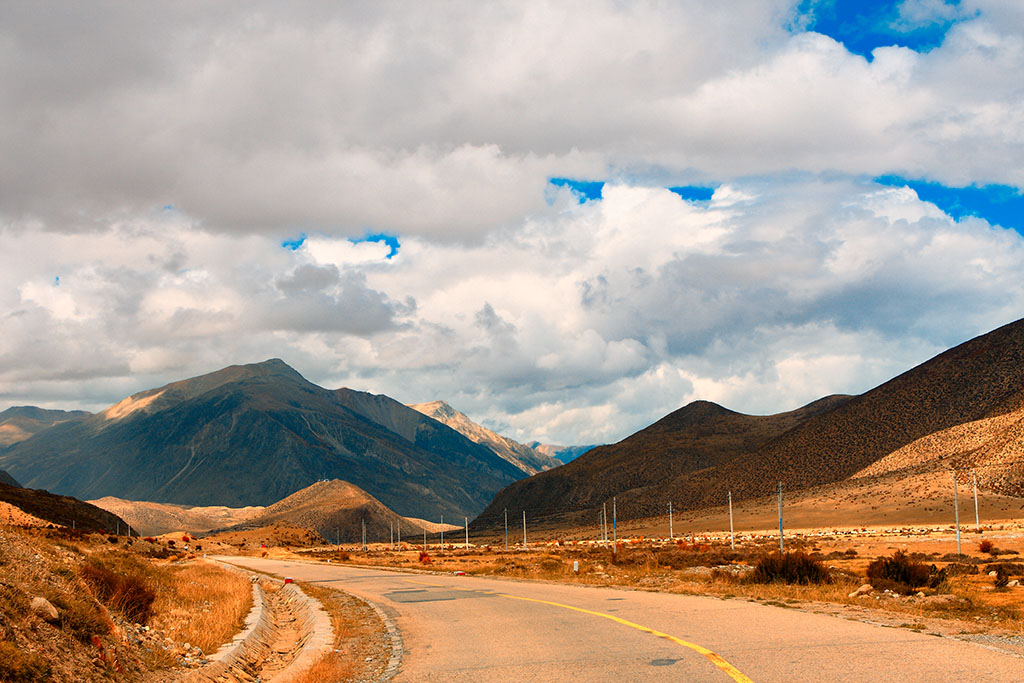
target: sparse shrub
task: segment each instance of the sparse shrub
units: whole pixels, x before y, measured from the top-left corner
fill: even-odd
[[[911,559],[902,551],[897,551],[891,557],[874,559],[867,567],[867,575],[875,587],[880,588],[875,582],[888,581],[895,585],[887,587],[891,590],[905,594],[913,592],[913,588],[928,584],[931,573],[928,566],[922,563]]]
[[[562,568],[562,563],[558,559],[551,557],[545,557],[540,563],[541,570],[549,572],[557,571]]]
[[[112,544],[117,544],[118,540],[117,536],[112,535],[108,536],[107,541]]]
[[[987,553],[994,554],[993,552],[995,549],[994,545],[992,541],[988,539],[983,539],[978,544],[978,550],[983,553]]]
[[[0,641],[0,680],[15,683],[19,683],[23,681],[27,683],[50,679],[51,667],[40,657],[7,641]]]
[[[148,536],[141,539],[149,543],[155,543],[156,541],[155,537]]]
[[[992,571],[1004,571],[1009,576],[1024,576],[1024,564],[1018,563],[1001,562],[987,565],[983,570],[986,574]]]
[[[1009,581],[1009,575],[1001,564],[996,569],[996,575],[994,578],[994,585],[996,589],[1005,589]]]
[[[858,554],[857,550],[856,550],[852,548],[846,550],[844,554],[848,557],[856,557]]]
[[[785,552],[774,552],[761,558],[758,562],[750,576],[750,581],[757,583],[768,583],[783,582],[789,584],[803,584],[801,585],[828,583],[832,580],[827,567],[821,562],[801,551]]]
[[[957,563],[955,562],[948,565],[944,568],[948,576],[949,575],[975,575],[979,573],[978,566],[966,563]]]
[[[432,563],[432,559],[429,554],[425,551],[419,551],[419,562],[422,564],[427,565]]]
[[[82,566],[81,575],[105,604],[123,614],[126,618],[141,624],[146,624],[152,615],[152,605],[156,596],[143,577],[137,574],[121,574],[95,562]]]
[[[191,541],[190,537],[186,534],[181,537],[182,542],[187,543]]]
[[[44,596],[58,609],[61,629],[68,632],[75,638],[84,643],[88,643],[94,635],[104,635],[110,632],[112,625],[108,618],[103,614],[100,607],[92,597],[87,594],[70,593],[51,591]]]
[[[167,545],[172,548],[175,547],[175,542],[172,538],[167,541]]]
[[[335,556],[338,561],[346,562],[350,560],[350,554],[345,551],[338,551]]]

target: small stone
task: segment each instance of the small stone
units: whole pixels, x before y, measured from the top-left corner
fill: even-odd
[[[869,584],[863,584],[857,589],[849,594],[848,597],[857,597],[867,595],[874,591],[874,587]]]
[[[51,622],[58,620],[59,616],[58,610],[44,597],[36,596],[30,603],[30,609],[35,614],[46,621]]]
[[[916,597],[921,598],[921,597],[925,597],[925,593],[921,591],[920,591],[916,593]]]
[[[1007,583],[1007,587],[1016,587],[1020,584],[1019,580],[1015,579],[1013,580],[1012,580]]]
[[[998,574],[998,572],[994,570],[989,572],[988,571],[988,576],[993,577],[997,576]]]

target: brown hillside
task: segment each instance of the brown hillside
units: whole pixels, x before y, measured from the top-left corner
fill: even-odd
[[[661,514],[668,500],[681,510],[720,505],[729,490],[737,500],[770,495],[781,481],[788,492],[842,481],[917,440],[970,422],[1010,415],[1024,407],[1024,319],[1005,326],[953,348],[858,397],[825,399],[793,413],[766,418],[737,415],[712,404],[692,404],[616,445],[596,449],[573,463],[505,487],[481,517],[481,522],[493,524],[506,508],[540,515],[594,509],[616,495],[620,517],[633,518]],[[982,439],[985,445],[969,456],[1006,464],[1002,468],[988,467],[989,484],[1007,492],[1018,491],[1023,472],[1007,465],[1015,459],[1019,461],[1024,428],[1019,421],[1009,419],[988,424],[1003,424],[1005,428]]]
[[[109,496],[87,502],[117,515],[129,523],[140,534],[146,536],[154,536],[176,531],[186,531],[196,533],[243,523],[261,514],[266,509],[260,506],[236,508],[221,506],[190,506],[144,501],[133,501]]]
[[[1005,326],[957,346],[870,391],[806,421],[742,459],[711,470],[693,473],[675,480],[664,490],[683,507],[696,507],[719,501],[727,489],[739,499],[769,494],[781,480],[787,490],[796,490],[843,480],[902,447],[928,435],[975,420],[1009,413],[1024,405],[1024,319]]]
[[[317,482],[266,508],[261,515],[249,521],[218,532],[244,531],[273,526],[312,530],[328,542],[359,542],[362,538],[362,522],[366,522],[368,541],[388,541],[392,528],[410,536],[423,533],[423,529],[395,513],[375,498],[356,486],[339,480]]]
[[[536,475],[504,489],[478,519],[492,524],[502,515],[505,508],[517,510],[526,509],[542,515],[594,508],[630,490],[648,491],[688,473],[724,464],[755,450],[803,421],[846,402],[850,397],[837,395],[824,398],[793,411],[767,416],[754,416],[737,413],[707,401],[696,401],[672,413],[650,426],[615,444],[597,447],[564,466]]]
[[[114,533],[120,529],[121,533],[126,533],[128,528],[127,523],[114,514],[90,504],[71,497],[55,495],[43,490],[28,489],[0,483],[0,500],[9,504],[30,515],[56,525],[73,527],[80,531],[91,532]]]

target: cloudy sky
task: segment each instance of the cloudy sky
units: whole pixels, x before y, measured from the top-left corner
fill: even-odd
[[[618,440],[698,397],[750,414],[786,411],[829,393],[859,393],[964,340],[1024,316],[1024,5],[1017,0],[569,2],[560,2],[2,3],[0,16],[0,409],[12,404],[97,410],[131,393],[233,364],[280,357],[317,384],[385,393],[406,403],[440,399],[513,438],[575,444]]]

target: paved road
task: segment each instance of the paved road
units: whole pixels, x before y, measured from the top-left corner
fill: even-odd
[[[965,642],[742,601],[473,577],[437,576],[253,558],[223,558],[256,569],[340,588],[375,602],[393,617],[402,634],[405,650],[396,682],[583,681],[830,681],[1024,681],[1024,659]]]

